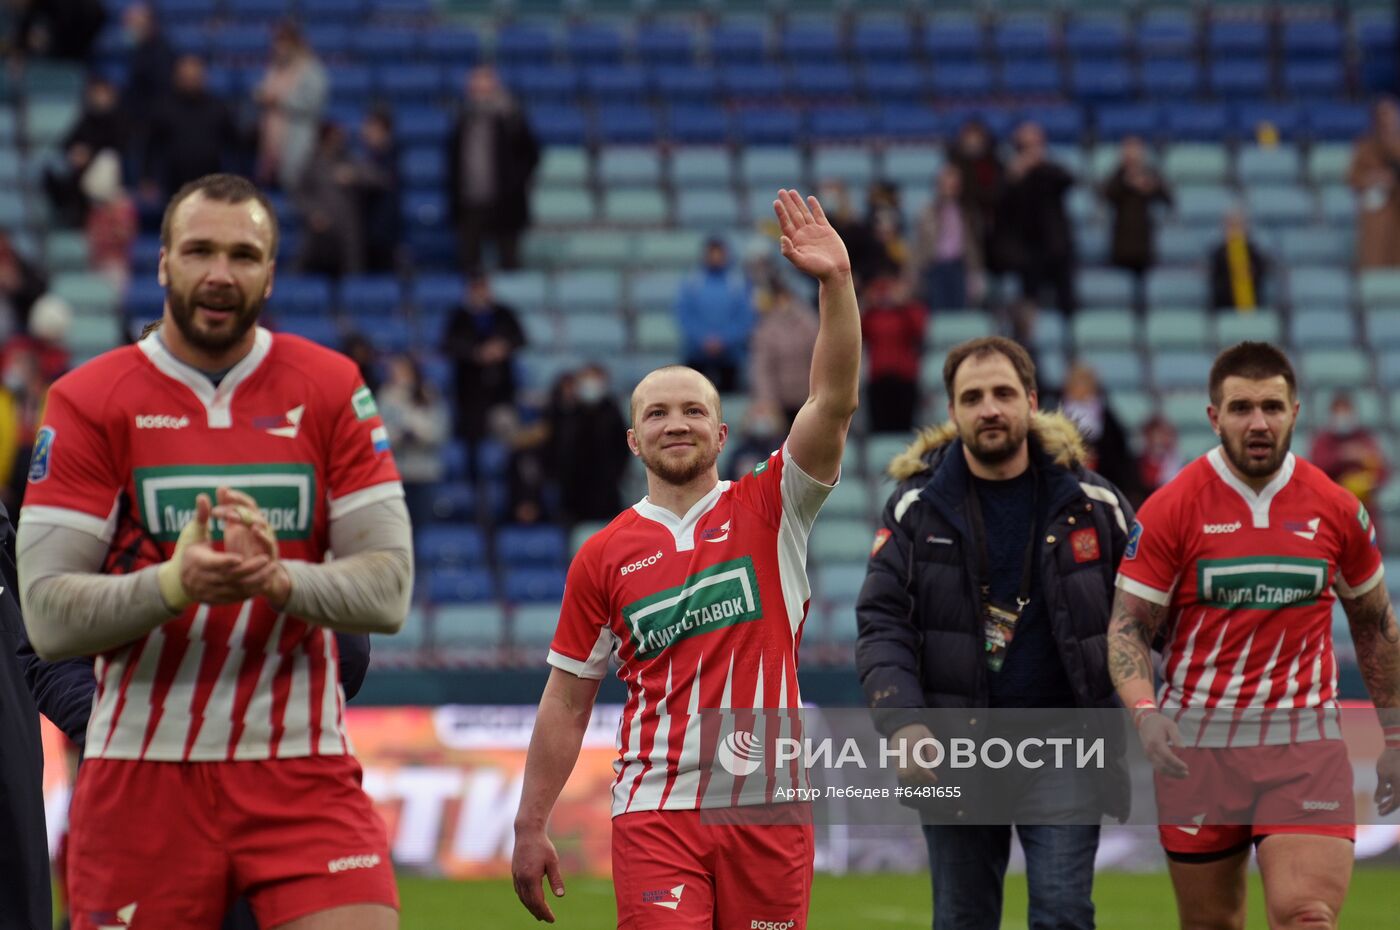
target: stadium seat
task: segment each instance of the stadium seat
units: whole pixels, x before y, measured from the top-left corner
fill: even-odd
[[[742,208],[730,187],[712,187],[680,188],[677,193],[676,218],[678,223],[688,227],[706,229],[728,228],[741,225]]]
[[[1208,381],[1211,358],[1207,355],[1198,351],[1164,351],[1151,354],[1154,383],[1158,390],[1163,391],[1182,389],[1197,389]]]
[[[1300,175],[1300,158],[1297,150],[1291,147],[1275,147],[1247,146],[1240,151],[1238,158],[1238,171],[1241,182],[1246,185],[1256,185],[1264,183],[1296,184]]]
[[[805,184],[807,176],[798,150],[786,147],[758,147],[740,150],[738,164],[740,181],[751,190],[755,187],[776,192],[778,188]]]
[[[823,518],[816,521],[809,543],[808,554],[811,565],[821,565],[844,562],[864,565],[870,556],[872,531],[867,520]]]
[[[1131,50],[1132,37],[1126,18],[1121,16],[1095,16],[1071,19],[1065,26],[1062,40],[1066,49],[1074,58],[1092,58],[1122,54]]]
[[[936,64],[932,72],[931,85],[936,96],[953,98],[964,97],[979,97],[991,94],[995,88],[992,70],[984,64],[966,63],[944,63]],[[941,62],[946,62],[950,59],[936,59]]]
[[[1119,59],[1101,60],[1079,60],[1074,62],[1070,70],[1069,87],[1072,94],[1076,99],[1093,102],[1102,101],[1120,101],[1132,98],[1137,90],[1132,70],[1126,61]]]
[[[557,43],[556,33],[537,22],[508,24],[497,31],[494,44],[495,57],[502,65],[527,64],[554,60]]]
[[[667,353],[678,356],[681,341],[679,329],[673,315],[666,312],[641,313],[637,318],[635,326],[635,335],[636,347],[642,351]]]
[[[596,215],[594,201],[590,192],[581,188],[544,188],[534,193],[532,211],[537,222],[543,226],[579,225],[594,222]]]
[[[1082,311],[1073,317],[1072,332],[1075,347],[1081,351],[1092,348],[1109,347],[1129,347],[1135,345],[1139,339],[1137,315],[1126,309],[1099,309]]]
[[[671,268],[678,271],[693,268],[702,252],[707,236],[703,230],[669,229],[645,232],[639,235],[633,254],[635,266],[658,269]]]
[[[673,150],[670,157],[670,179],[682,195],[692,185],[703,187],[724,187],[732,184],[734,178],[733,165],[728,150],[718,146],[687,146]]]
[[[1371,310],[1364,314],[1367,345],[1378,350],[1389,350],[1400,348],[1400,307],[1387,309]]]
[[[1308,59],[1322,59],[1339,60],[1342,54],[1345,38],[1341,28],[1330,18],[1309,17],[1283,21],[1280,32],[1280,45],[1286,59],[1293,61]]]
[[[1064,86],[1058,66],[1048,60],[1038,59],[1031,59],[1023,61],[1012,61],[1004,64],[1000,74],[1000,87],[1004,93],[1023,96],[1047,96],[1060,94]]]
[[[1078,356],[1078,360],[1087,364],[1095,371],[1101,384],[1110,394],[1119,390],[1142,390],[1144,386],[1144,361],[1136,350],[1119,350],[1095,349],[1083,352]]]
[[[1289,266],[1328,264],[1343,265],[1354,260],[1354,241],[1351,235],[1332,229],[1306,228],[1285,228],[1279,231],[1279,256]]]
[[[1302,382],[1317,388],[1350,388],[1366,386],[1371,380],[1369,353],[1357,348],[1333,348],[1329,349],[1306,349],[1299,353],[1301,361],[1299,375]]]
[[[1148,275],[1147,290],[1149,305],[1153,307],[1172,305],[1194,307],[1203,307],[1207,301],[1207,283],[1205,275],[1193,269],[1155,269]]]
[[[1211,345],[1209,320],[1205,312],[1199,309],[1174,309],[1155,307],[1145,317],[1145,342],[1149,352],[1174,349],[1194,349],[1204,351]]]
[[[1261,185],[1248,188],[1246,192],[1251,218],[1257,222],[1282,226],[1306,224],[1314,217],[1315,205],[1308,192],[1296,186],[1282,185]]]
[[[822,515],[824,519],[847,518],[858,520],[868,520],[871,516],[871,504],[867,486],[853,474],[859,469],[853,468],[851,477],[843,479],[829,496],[823,506]],[[730,422],[737,422],[736,418],[729,416],[726,406],[726,419]]]
[[[1195,52],[1196,33],[1195,22],[1182,11],[1167,9],[1157,9],[1146,12],[1138,26],[1137,43],[1145,58],[1184,56]]]
[[[553,602],[557,604],[562,597],[565,579],[565,573],[563,568],[532,567],[509,567],[505,569],[502,587],[502,593],[506,600],[512,603]]]
[[[563,314],[584,313],[609,313],[616,314],[623,304],[621,275],[616,271],[601,269],[558,272],[553,282],[553,303]]]
[[[1380,385],[1393,391],[1400,390],[1400,350],[1392,349],[1379,354],[1377,361],[1377,380]],[[1400,400],[1392,394],[1392,411]]]
[[[733,127],[736,138],[742,145],[755,147],[770,146],[791,146],[799,144],[803,129],[803,112],[791,107],[780,106],[740,110],[735,116]]]
[[[1400,307],[1400,270],[1366,270],[1360,274],[1360,296],[1367,309]]]
[[[562,43],[565,55],[573,63],[585,65],[610,64],[620,62],[624,53],[624,40],[621,31],[612,24],[604,21],[585,21],[573,24],[565,32]]]
[[[1336,267],[1304,267],[1291,267],[1289,275],[1289,293],[1296,311],[1324,307],[1334,311],[1339,308],[1345,310],[1351,302],[1352,275]]]
[[[902,185],[917,184],[931,186],[943,166],[944,159],[943,150],[938,146],[912,145],[904,145],[887,149],[884,154],[881,175],[883,179]]]
[[[859,88],[867,99],[890,102],[902,102],[908,104],[920,102],[930,91],[930,81],[927,69],[921,65],[908,61],[896,64],[871,62],[857,72],[856,77]]]
[[[560,598],[544,598],[545,603],[529,604],[517,604],[510,613],[510,640],[512,645],[519,648],[537,651],[542,654],[549,646],[557,629],[560,612]]]
[[[1369,126],[1369,110],[1363,105],[1328,100],[1312,102],[1307,105],[1307,120],[1314,140],[1321,142],[1348,142],[1364,134]]]
[[[496,535],[496,556],[504,563],[530,563],[538,566],[561,565],[567,561],[568,553],[567,538],[562,528],[544,525],[532,526],[514,525],[501,528]]]
[[[798,65],[792,69],[789,87],[794,96],[805,99],[809,105],[818,105],[825,101],[836,100],[848,100],[856,96],[857,84],[855,73],[847,66],[837,61],[816,65]]]
[[[816,566],[814,577],[814,593],[825,602],[853,603],[858,597],[867,572],[865,564],[833,563]]]
[[[1230,190],[1221,185],[1200,184],[1180,187],[1175,191],[1175,213],[1182,222],[1199,224],[1208,223],[1214,224],[1219,222],[1227,210],[1236,203],[1236,198]]]
[[[676,144],[688,144],[708,146],[728,144],[731,130],[729,114],[724,110],[712,105],[671,106],[666,112],[667,132],[671,141]]]
[[[625,321],[616,313],[567,313],[561,318],[561,344],[586,355],[602,359],[614,358],[626,350],[627,336]]]
[[[494,603],[478,604],[446,604],[435,609],[432,615],[432,632],[431,641],[435,647],[485,649],[492,649],[503,645],[506,640],[506,616],[501,605]]]
[[[851,37],[851,48],[856,58],[874,62],[894,63],[900,67],[907,67],[915,51],[915,35],[903,21],[869,17],[861,17],[855,24]]]
[[[1340,143],[1321,143],[1311,147],[1307,168],[1308,179],[1314,184],[1340,183],[1346,180],[1350,167],[1352,156],[1352,146]]]
[[[578,187],[587,184],[590,179],[590,164],[587,151],[579,147],[549,147],[543,152],[536,176],[538,185],[549,187]]]
[[[664,194],[657,188],[636,188],[608,189],[604,188],[602,218],[606,222],[630,226],[661,225],[667,222],[669,210]]]
[[[758,62],[765,54],[766,39],[763,29],[758,26],[734,22],[728,23],[722,22],[710,31],[708,45],[711,55],[718,61],[729,64]]]
[[[835,146],[829,147],[818,146],[812,153],[811,173],[819,184],[827,179],[836,178],[842,180],[849,186],[867,186],[876,176],[872,153],[864,147]]]
[[[549,263],[562,267],[622,271],[631,266],[634,262],[636,236],[629,232],[611,227],[594,228],[586,227],[572,234],[564,235],[556,246]]]
[[[596,170],[599,183],[606,186],[626,186],[659,185],[662,179],[662,163],[660,153],[655,147],[611,146],[601,150],[598,155]]]
[[[1340,312],[1336,309],[1309,309],[1305,304],[1301,309],[1295,305],[1290,328],[1292,345],[1298,348],[1320,348],[1345,347],[1358,344],[1358,333],[1355,319],[1351,313],[1343,308]]]
[[[1277,313],[1267,310],[1256,310],[1251,312],[1236,312],[1222,311],[1216,318],[1216,344],[1221,348],[1243,341],[1280,342],[1282,329]]]
[[[480,528],[473,523],[438,523],[416,531],[415,556],[420,565],[431,572],[443,567],[475,567],[484,566],[486,562],[485,542]]]
[[[922,43],[926,54],[932,61],[971,60],[982,56],[984,45],[984,34],[979,22],[970,16],[953,15],[951,16],[931,17],[926,21]]]
[[[1081,303],[1090,307],[1130,307],[1133,299],[1131,277],[1125,272],[1114,269],[1089,268],[1078,271],[1078,293]]]
[[[1292,96],[1339,96],[1345,91],[1346,76],[1343,64],[1339,59],[1329,61],[1289,61],[1284,65],[1282,82],[1285,92]]]
[[[472,603],[494,600],[496,594],[496,586],[491,573],[483,568],[439,568],[428,576],[428,598],[434,604]]]
[[[995,331],[994,321],[990,314],[984,311],[941,311],[933,314],[926,330],[926,343],[930,349],[941,354],[956,345],[967,340],[993,335]]]
[[[1339,226],[1343,228],[1336,231],[1340,238],[1351,239],[1351,229],[1357,210],[1357,198],[1355,193],[1349,186],[1342,184],[1327,184],[1318,188],[1318,207],[1322,221],[1334,229]]]
[[[641,312],[660,310],[670,312],[675,302],[684,275],[675,271],[661,271],[657,272],[642,272],[632,276],[629,287],[629,301],[634,310]],[[696,258],[697,264],[700,257],[697,253]]]
[[[1129,136],[1139,136],[1149,140],[1155,139],[1160,133],[1163,122],[1162,112],[1159,106],[1148,104],[1101,105],[1096,111],[1097,135],[1100,140],[1117,141]]]
[[[637,56],[647,64],[684,66],[694,61],[696,48],[696,34],[691,30],[664,23],[640,25],[634,36],[633,45]]]
[[[1226,136],[1231,126],[1231,116],[1229,108],[1222,104],[1211,104],[1170,102],[1163,106],[1167,135],[1174,139],[1204,141],[1219,140]]]
[[[1187,99],[1196,96],[1201,86],[1201,73],[1199,65],[1192,59],[1152,59],[1143,61],[1140,72],[1139,85],[1147,98],[1160,100]]]

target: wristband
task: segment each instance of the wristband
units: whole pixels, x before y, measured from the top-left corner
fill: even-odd
[[[1143,720],[1146,716],[1159,712],[1159,707],[1153,699],[1147,698],[1138,700],[1133,706],[1132,711],[1132,720],[1135,729],[1139,729]]]
[[[1385,726],[1382,728],[1384,737],[1384,748],[1387,750],[1400,750],[1400,724],[1393,726]]]

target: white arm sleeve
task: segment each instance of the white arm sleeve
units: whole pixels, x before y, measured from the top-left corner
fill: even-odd
[[[291,592],[284,609],[288,613],[339,632],[354,633],[396,633],[402,626],[409,610],[413,587],[412,529],[404,499],[397,497],[360,507],[331,521],[330,532],[333,561],[316,563],[286,559],[283,563],[291,580]]]
[[[135,640],[175,616],[162,599],[156,576],[157,564],[126,575],[99,574],[110,543],[80,529],[20,520],[16,542],[20,598],[27,633],[37,655],[48,661],[103,652]]]

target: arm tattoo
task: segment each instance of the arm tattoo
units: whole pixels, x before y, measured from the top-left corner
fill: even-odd
[[[1151,643],[1166,616],[1167,608],[1119,590],[1115,595],[1108,635],[1109,665],[1110,675],[1116,688],[1135,680],[1141,680],[1151,687],[1153,680],[1150,653]]]
[[[1387,590],[1382,583],[1360,597],[1343,601],[1356,650],[1357,662],[1368,690],[1376,707],[1382,711],[1400,709],[1400,627]]]

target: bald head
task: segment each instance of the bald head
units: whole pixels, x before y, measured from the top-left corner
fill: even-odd
[[[646,405],[671,400],[687,401],[698,400],[710,410],[716,423],[722,422],[721,402],[718,391],[713,382],[700,372],[685,365],[670,365],[653,370],[639,382],[632,393],[630,404],[631,424],[635,430],[640,414]]]

